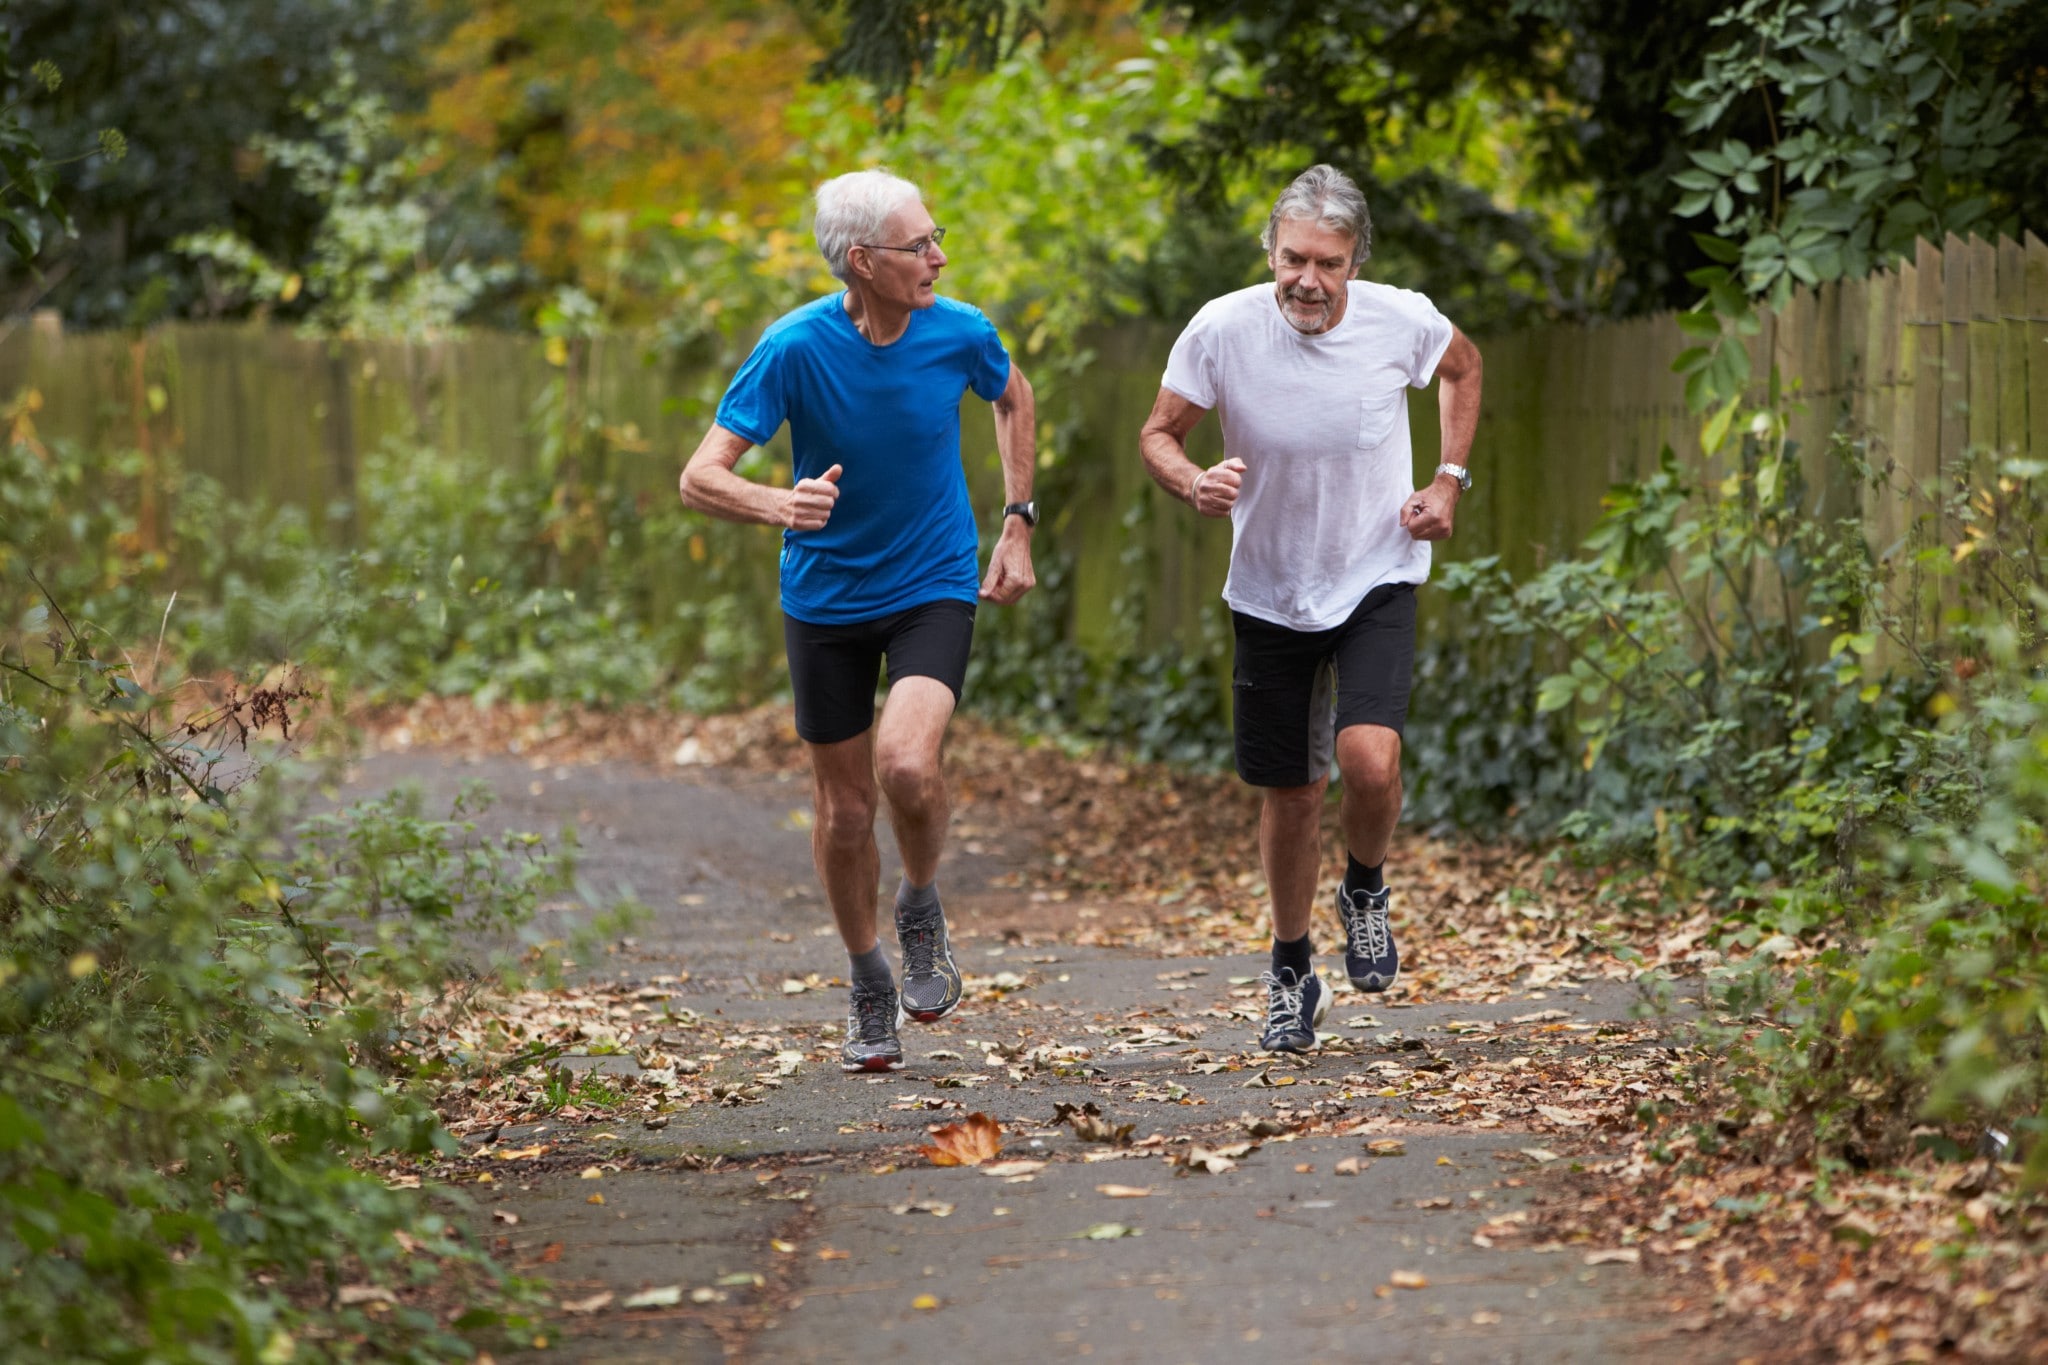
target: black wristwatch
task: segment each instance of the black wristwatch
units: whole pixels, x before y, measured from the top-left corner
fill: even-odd
[[[1034,500],[1005,504],[1003,515],[1005,519],[1011,516],[1021,517],[1028,527],[1035,528],[1039,520],[1038,506]]]

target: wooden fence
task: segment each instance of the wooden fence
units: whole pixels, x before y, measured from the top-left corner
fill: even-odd
[[[318,503],[350,491],[361,455],[391,439],[524,462],[541,448],[536,411],[560,376],[537,338],[478,332],[424,344],[319,341],[263,326],[170,325],[144,335],[72,333],[41,319],[0,335],[0,395],[31,387],[43,394],[42,431],[90,443],[176,451],[184,463],[256,495]],[[1967,452],[2005,452],[2048,461],[2048,246],[2031,234],[2016,241],[1920,243],[1914,259],[1868,278],[1803,291],[1752,340],[1753,374],[1779,373],[1804,404],[1791,429],[1803,452],[1817,515],[1861,515],[1881,550],[1905,531],[1909,510],[1833,474],[1825,455],[1830,433],[1842,428],[1868,441],[1873,457],[1924,483]],[[1699,418],[1685,409],[1682,379],[1667,367],[1685,344],[1672,314],[1608,324],[1543,328],[1484,338],[1485,400],[1474,457],[1476,489],[1462,504],[1454,555],[1500,554],[1517,571],[1571,550],[1590,527],[1609,484],[1647,471],[1667,444],[1684,461],[1700,461]],[[1092,650],[1126,651],[1128,615],[1111,610],[1119,592],[1142,591],[1148,642],[1185,635],[1213,610],[1228,551],[1227,525],[1200,522],[1146,480],[1135,446],[1177,328],[1133,323],[1092,337],[1095,361],[1074,384],[1082,416],[1069,455],[1066,506],[1054,509],[1048,535],[1077,554],[1075,636]],[[629,477],[661,493],[710,420],[707,400],[723,377],[656,360],[632,337],[591,341],[575,399],[612,426]],[[968,403],[969,472],[986,504],[997,485],[986,406]],[[1412,401],[1419,475],[1438,460],[1434,395]],[[1197,454],[1216,455],[1214,422],[1198,433]]]

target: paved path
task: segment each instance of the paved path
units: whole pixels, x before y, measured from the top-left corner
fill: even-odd
[[[784,994],[784,980],[845,974],[811,875],[803,783],[705,768],[657,772],[618,765],[537,769],[513,757],[467,762],[431,754],[377,754],[353,771],[344,796],[419,781],[435,806],[469,778],[497,793],[491,826],[581,830],[586,880],[603,892],[625,884],[655,912],[627,946],[581,968],[592,978],[636,985],[688,973],[667,1003],[710,1022],[736,1077],[760,1072],[749,1034],[805,1047],[804,1061],[746,1105],[692,1107],[661,1131],[559,1123],[501,1133],[499,1142],[566,1141],[572,1154],[551,1171],[487,1185],[475,1220],[513,1264],[548,1276],[567,1303],[610,1291],[614,1305],[572,1321],[548,1359],[602,1362],[911,1360],[1192,1362],[1262,1360],[1597,1362],[1661,1352],[1684,1361],[1736,1360],[1738,1344],[1682,1334],[1664,1319],[1654,1287],[1630,1264],[1587,1265],[1582,1248],[1543,1253],[1476,1246],[1475,1231],[1519,1207],[1547,1176],[1524,1155],[1530,1134],[1417,1122],[1360,1084],[1377,1055],[1430,1056],[1459,1066],[1509,1057],[1508,1036],[1445,1030],[1450,1021],[1507,1020],[1532,1004],[1390,1006],[1342,992],[1327,1025],[1362,1049],[1270,1071],[1279,1086],[1246,1086],[1257,1072],[1193,1070],[1194,1048],[1239,1054],[1252,1041],[1240,982],[1264,965],[1249,958],[1158,958],[1047,939],[1047,909],[991,882],[1011,864],[954,847],[941,874],[963,967],[988,981],[954,1020],[904,1033],[911,1068],[890,1077],[843,1077],[826,1057],[821,1027],[844,1018],[841,989]],[[1008,1135],[1003,1158],[1047,1161],[1021,1181],[930,1165],[905,1150],[928,1126],[972,1109],[998,1118]],[[1311,1112],[1342,1117],[1350,1136],[1269,1137],[1227,1174],[1178,1174],[1166,1154],[1245,1138],[1244,1119],[1285,1125]],[[1094,1101],[1148,1145],[1121,1156],[1052,1124],[1055,1103]],[[1016,1071],[984,1061],[985,1046],[1026,1035],[1093,1044],[1085,1061]],[[1610,987],[1562,1001],[1584,1022],[1626,1018],[1633,996]],[[1131,1019],[1193,1028],[1168,1046],[1132,1046]],[[635,1291],[681,1286],[682,1303],[630,1311],[618,1306]],[[596,1182],[577,1179],[579,1167],[609,1157],[616,1168]],[[1365,1142],[1394,1136],[1403,1155],[1372,1157]],[[576,1065],[631,1069],[630,1058],[598,1056]],[[1150,1189],[1148,1197],[1110,1198],[1102,1185]],[[1027,986],[1004,993],[1000,971]]]

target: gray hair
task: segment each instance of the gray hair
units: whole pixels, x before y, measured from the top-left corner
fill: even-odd
[[[848,256],[851,246],[872,241],[888,218],[907,203],[922,200],[916,185],[881,168],[842,174],[817,186],[814,231],[818,245],[832,275],[844,282],[849,276]]]
[[[1369,258],[1371,250],[1371,221],[1365,198],[1355,183],[1341,171],[1327,164],[1316,164],[1300,175],[1278,196],[1261,236],[1262,247],[1271,255],[1279,223],[1284,219],[1310,221],[1321,227],[1346,233],[1353,241],[1351,265],[1355,267]]]

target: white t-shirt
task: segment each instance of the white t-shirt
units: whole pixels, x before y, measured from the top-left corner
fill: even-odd
[[[1453,326],[1423,294],[1352,279],[1345,313],[1336,327],[1320,335],[1301,334],[1282,317],[1270,281],[1214,299],[1194,317],[1171,351],[1163,386],[1220,417],[1227,456],[1244,460],[1243,486],[1232,513],[1233,547],[1223,599],[1237,611],[1304,632],[1340,625],[1368,592],[1381,584],[1426,582],[1430,566],[1430,545],[1413,539],[1398,522],[1403,500],[1415,491],[1406,389],[1426,387],[1452,338]]]

